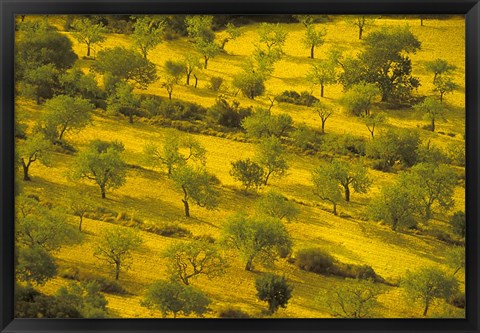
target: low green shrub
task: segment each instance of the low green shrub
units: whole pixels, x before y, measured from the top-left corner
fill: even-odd
[[[327,274],[331,271],[334,266],[335,261],[333,257],[325,251],[321,249],[317,248],[309,248],[307,249],[303,249],[297,252],[295,264],[301,269],[303,270],[320,274]]]
[[[231,306],[228,306],[219,310],[218,317],[221,318],[251,318],[249,314],[237,308],[235,308]]]

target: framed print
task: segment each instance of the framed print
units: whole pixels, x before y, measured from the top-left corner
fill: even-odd
[[[478,231],[479,55],[480,9],[478,1],[352,1],[140,1],[2,1],[1,178],[2,192],[0,332],[182,331],[377,332],[475,332],[479,331]]]

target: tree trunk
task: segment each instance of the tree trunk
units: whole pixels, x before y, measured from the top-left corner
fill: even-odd
[[[204,62],[204,69],[207,69],[208,63],[209,58],[205,56],[204,57],[205,61]]]
[[[321,84],[321,97],[324,97],[324,86],[325,85]]]
[[[189,85],[190,83],[190,79],[191,73],[188,73],[187,71],[186,76],[186,85]]]
[[[359,27],[359,40],[362,40],[363,32],[363,27]]]
[[[253,264],[253,258],[250,257],[247,262],[245,268],[245,270],[250,271],[252,270]]]
[[[28,172],[29,172],[29,165],[27,165],[23,162],[22,161],[23,173],[24,171],[24,176],[23,180],[26,181],[31,181],[31,177],[30,179]]]
[[[87,57],[90,57],[91,49],[90,44],[87,44]]]
[[[348,185],[344,187],[345,189],[345,199],[348,203],[350,200],[350,190]]]
[[[333,213],[336,217],[338,215],[337,212],[337,204],[335,203],[333,203]]]
[[[423,316],[426,316],[429,308],[429,302],[426,302],[423,314]]]
[[[106,197],[106,193],[105,186],[101,185],[103,186],[100,186],[101,191],[101,195],[102,199],[105,199]]]
[[[83,215],[80,215],[79,230],[80,231],[82,231]]]
[[[312,44],[310,52],[310,58],[313,59],[314,59],[314,50],[315,46],[316,45]]]
[[[25,19],[25,16],[27,15],[21,15],[21,22],[23,23]]]
[[[182,199],[182,201],[184,205],[185,215],[186,217],[190,217],[189,206],[188,200],[186,200]]]
[[[169,100],[171,100],[172,95],[172,91],[170,91],[168,92]]]
[[[129,123],[132,124],[133,124],[133,112],[130,112],[129,115]]]
[[[324,131],[326,119],[322,119],[322,124],[321,128],[322,130],[322,134],[325,133],[325,129]]]
[[[397,230],[398,220],[399,219],[394,219],[392,222],[392,230],[395,231]]]
[[[442,105],[443,103],[443,97],[444,93],[440,93],[440,101]]]
[[[120,263],[116,263],[115,278],[115,280],[118,280],[119,278],[120,267]]]
[[[197,88],[198,80],[198,78],[194,73],[195,83],[194,87]]]
[[[431,217],[432,213],[431,212],[431,208],[430,204],[428,204],[425,209],[425,218],[427,222]]]
[[[424,21],[421,17],[420,22],[421,20],[421,25],[423,28],[424,25],[423,21]]]
[[[431,120],[431,131],[434,132],[435,130],[435,120],[433,117]]]
[[[268,172],[266,175],[264,183],[265,187],[266,186],[268,185],[268,181],[271,174],[271,172]]]

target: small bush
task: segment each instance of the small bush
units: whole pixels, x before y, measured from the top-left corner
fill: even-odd
[[[466,303],[465,294],[459,292],[451,296],[447,299],[447,303],[454,306],[458,308],[465,309]]]
[[[297,252],[295,264],[301,269],[311,272],[322,274],[329,273],[332,269],[334,265],[335,261],[333,257],[322,249],[315,248],[311,248],[307,249],[303,249]]]
[[[216,92],[218,92],[219,91],[221,86],[223,82],[223,78],[221,77],[217,77],[215,76],[210,78],[210,89]]]
[[[198,235],[193,237],[194,240],[202,241],[210,244],[214,244],[216,241],[216,240],[213,236],[209,235]]]
[[[228,307],[221,309],[218,314],[219,318],[250,318],[250,315],[247,313],[237,308],[236,308],[229,306]]]
[[[65,267],[59,271],[59,276],[66,279],[74,280],[78,281],[80,276],[80,272],[78,268],[76,267]]]
[[[281,95],[277,97],[277,101],[279,102],[283,102],[298,105],[312,106],[311,105],[315,102],[319,100],[308,92],[309,91],[304,91],[299,94],[298,92],[294,91],[284,91]]]
[[[163,101],[160,106],[160,113],[163,117],[168,118],[174,120],[203,120],[207,110],[203,107],[197,104],[177,101]]]
[[[207,114],[208,118],[212,120],[217,124],[227,127],[232,128],[241,128],[241,123],[244,118],[249,116],[253,113],[251,108],[242,108],[238,102],[234,100],[234,101],[230,103],[224,98],[220,97],[216,99],[216,103],[207,110]]]
[[[79,276],[78,280],[82,282],[94,282],[98,285],[101,292],[112,294],[117,294],[121,295],[127,293],[125,289],[116,281],[100,276],[91,273],[85,272],[81,272]]]
[[[176,223],[170,222],[164,222],[166,223],[162,223],[157,226],[149,226],[145,228],[145,231],[151,232],[156,234],[159,235],[167,237],[187,237],[191,236],[191,232],[187,229],[181,226]]]
[[[343,277],[347,278],[364,279],[368,279],[377,280],[377,275],[371,266],[367,265],[358,265],[350,264],[338,263],[332,271],[332,274]]]

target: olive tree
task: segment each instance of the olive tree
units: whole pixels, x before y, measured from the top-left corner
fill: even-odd
[[[225,49],[225,45],[230,41],[239,38],[242,34],[238,27],[236,27],[233,23],[229,22],[225,25],[225,36],[222,40],[220,47],[223,51]]]
[[[94,210],[95,206],[94,204],[88,196],[81,195],[76,192],[72,192],[69,196],[69,208],[71,213],[79,218],[78,230],[82,232],[83,219],[88,212]]]
[[[141,301],[141,305],[148,308],[160,310],[164,318],[170,314],[173,314],[173,318],[176,318],[179,313],[188,316],[192,313],[201,316],[208,311],[208,307],[211,302],[209,298],[204,295],[201,291],[193,287],[180,284],[178,282],[158,280],[151,285],[148,289],[143,300]]]
[[[281,220],[285,219],[290,222],[290,221],[298,216],[299,210],[294,203],[290,201],[284,196],[278,193],[273,191],[268,191],[257,203],[257,211],[262,214]]]
[[[288,302],[292,296],[293,287],[288,283],[286,277],[273,274],[264,274],[259,277],[255,280],[255,285],[257,292],[257,296],[260,300],[268,303],[268,310],[269,314],[273,314],[281,307],[286,309]]]
[[[116,84],[113,93],[108,97],[107,102],[107,111],[113,114],[119,113],[124,115],[128,117],[130,125],[132,124],[134,115],[139,115],[140,103],[140,97],[133,92],[134,87],[128,83],[120,81]]]
[[[375,220],[383,220],[386,224],[390,225],[393,231],[396,231],[401,228],[409,228],[415,226],[416,224],[415,214],[417,209],[417,203],[418,197],[414,189],[407,187],[400,181],[397,183],[383,187],[378,195],[372,199],[369,205],[369,215]]]
[[[113,267],[115,276],[115,280],[119,280],[120,271],[129,269],[132,262],[132,253],[136,251],[143,242],[141,236],[134,229],[115,226],[108,229],[103,233],[98,241],[94,250],[94,256],[99,259],[107,263],[108,265]]]
[[[122,143],[118,142],[110,142],[98,140],[92,140],[86,149],[79,153],[75,161],[71,174],[71,179],[86,179],[96,183],[100,188],[102,200],[106,198],[106,191],[109,189],[115,189],[121,187],[126,182],[126,165],[122,158],[122,154],[124,147]]]
[[[386,122],[386,114],[382,112],[377,112],[373,114],[369,113],[369,114],[362,117],[362,119],[371,135],[372,139],[374,139],[375,129],[382,125]]]
[[[223,229],[223,237],[225,244],[238,250],[245,263],[245,270],[250,271],[253,269],[253,263],[257,260],[267,264],[273,262],[278,255],[284,255],[290,253],[292,244],[291,237],[282,222],[276,218],[266,217],[250,217],[243,214],[236,214],[228,219]]]
[[[437,58],[437,59],[430,61],[425,62],[425,67],[427,71],[433,74],[433,83],[435,84],[436,81],[438,77],[444,75],[448,75],[455,71],[456,67],[447,61],[443,59]]]
[[[188,285],[190,284],[190,279],[194,278],[200,275],[204,275],[211,279],[222,275],[225,273],[225,269],[227,265],[226,261],[215,245],[202,241],[192,241],[188,242],[176,243],[170,246],[163,252],[162,256],[168,260],[168,270],[174,280],[180,280],[183,284]]]
[[[418,163],[405,175],[404,182],[404,186],[415,189],[418,199],[417,205],[425,221],[429,220],[437,209],[448,209],[454,206],[454,201],[453,197],[456,184],[456,176],[454,170],[449,166],[445,164],[423,163]]]
[[[278,177],[283,177],[288,169],[288,163],[287,165],[285,154],[286,156],[285,150],[278,138],[272,136],[265,139],[260,143],[258,147],[258,151],[256,157],[260,166],[264,167],[264,186],[268,185],[268,181],[271,175],[274,175]]]
[[[458,283],[455,277],[446,275],[440,268],[433,267],[422,267],[413,272],[408,270],[401,282],[401,287],[404,289],[405,295],[408,300],[420,302],[423,306],[423,316],[427,316],[430,305],[437,299],[447,299],[458,290]]]
[[[31,179],[29,173],[30,167],[34,162],[38,161],[43,164],[47,166],[50,164],[51,152],[50,154],[51,145],[50,141],[44,138],[44,136],[38,133],[28,137],[24,140],[19,141],[17,148],[19,161],[22,167],[23,171],[23,181],[30,181]]]
[[[433,133],[435,130],[435,121],[440,118],[444,118],[445,109],[440,101],[433,97],[427,97],[424,101],[416,105],[415,104],[415,109],[424,114],[425,119],[430,121],[431,124],[430,129]]]
[[[349,113],[358,116],[362,115],[369,116],[372,105],[376,102],[380,95],[380,90],[374,84],[370,83],[360,83],[350,87],[350,89],[346,92],[341,101]]]
[[[307,24],[304,38],[302,40],[303,44],[307,47],[310,48],[310,58],[314,60],[315,54],[315,47],[318,47],[324,44],[325,40],[326,33],[326,29],[324,28],[320,30],[315,29],[315,26],[312,24]]]
[[[322,133],[325,133],[325,124],[329,117],[330,118],[334,113],[334,109],[330,106],[326,104],[319,101],[317,101],[313,103],[312,108],[313,106],[313,111],[320,117],[322,125],[321,124]]]
[[[444,97],[446,94],[451,93],[459,88],[459,87],[454,81],[452,77],[448,76],[444,76],[442,75],[437,78],[434,83],[434,91],[438,93],[440,99],[440,103],[443,103]]]
[[[78,97],[73,97],[65,95],[59,95],[48,100],[45,104],[45,112],[43,116],[43,125],[46,136],[54,142],[63,140],[65,133],[74,131],[78,131],[82,129],[90,122],[93,105],[88,100]]]
[[[218,204],[219,193],[215,188],[215,186],[218,181],[214,176],[210,174],[202,167],[194,168],[186,165],[175,168],[172,174],[172,178],[178,187],[182,188],[183,195],[182,202],[184,205],[185,216],[190,218],[190,203],[193,202],[199,206],[208,209],[214,209]]]
[[[464,212],[462,211],[456,211],[450,218],[449,222],[450,222],[452,228],[454,233],[458,236],[464,238],[466,234],[466,217]]]
[[[326,294],[326,302],[333,316],[345,318],[367,318],[372,316],[372,312],[379,304],[377,297],[383,293],[382,289],[375,284],[372,280],[356,279],[345,279],[344,283],[340,286],[329,289]]]
[[[445,254],[447,265],[453,269],[454,270],[453,275],[454,277],[461,269],[465,269],[466,258],[465,251],[465,247],[463,246],[455,246],[455,247],[448,249],[446,253]]]
[[[95,24],[91,20],[87,18],[81,19],[73,19],[72,26],[74,30],[73,35],[76,40],[80,43],[87,45],[87,57],[90,57],[91,51],[92,46],[99,43],[105,41],[106,37],[105,38],[106,29],[101,22]]]
[[[155,20],[154,18],[147,16],[139,16],[135,18],[135,22],[133,25],[133,33],[129,36],[133,39],[134,44],[138,49],[145,59],[147,59],[148,53],[152,50],[159,44],[162,42],[164,30],[165,30],[165,22],[162,20]]]
[[[264,182],[264,171],[262,167],[249,159],[244,160],[239,160],[231,162],[232,168],[230,171],[230,175],[236,180],[241,182],[243,185],[246,193],[251,188],[259,188]]]
[[[310,69],[306,77],[308,81],[315,85],[320,85],[320,96],[324,98],[324,92],[325,86],[333,84],[337,82],[336,71],[335,72],[336,67],[336,63],[330,60],[318,60],[317,62],[312,64]]]
[[[334,215],[337,215],[337,207],[338,203],[342,200],[341,190],[339,185],[336,179],[331,176],[331,168],[327,165],[321,165],[312,171],[313,192],[316,196],[322,200],[330,202],[334,206],[332,211]]]
[[[179,131],[171,129],[173,130],[167,130],[164,139],[164,143],[161,149],[153,143],[146,144],[143,151],[144,156],[144,160],[149,166],[165,165],[167,168],[168,175],[171,175],[174,169],[184,165],[189,161],[195,161],[204,166],[206,159],[206,150],[194,137],[182,135]]]
[[[34,283],[38,285],[42,285],[55,276],[57,272],[57,267],[55,263],[55,260],[51,254],[41,246],[36,245],[32,247],[18,248],[17,251],[17,262],[15,268],[15,276],[17,281],[23,281],[30,285]]]
[[[241,123],[242,127],[246,130],[248,136],[256,138],[261,138],[273,136],[280,138],[288,133],[293,127],[293,121],[290,115],[285,113],[277,115],[272,115],[270,111],[261,108],[256,110],[253,114],[244,118]]]
[[[192,41],[197,52],[203,56],[204,60],[204,69],[207,69],[208,65],[208,61],[219,54],[222,48],[215,42],[215,34],[212,29],[213,16],[203,15],[193,15],[185,17],[185,23],[187,30],[189,36]]]
[[[267,49],[267,54],[274,55],[277,59],[283,55],[283,47],[286,41],[286,38],[288,34],[284,29],[279,23],[274,24],[272,23],[267,23],[263,22],[260,26],[258,30],[259,38],[261,43],[264,43]]]

